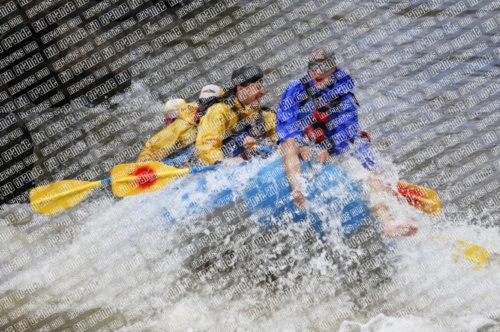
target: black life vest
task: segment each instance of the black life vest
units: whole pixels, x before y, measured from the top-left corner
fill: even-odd
[[[235,113],[238,118],[238,122],[231,132],[230,135],[223,140],[223,149],[225,155],[230,152],[234,156],[240,156],[246,160],[250,157],[243,148],[243,143],[241,135],[246,132],[249,136],[254,138],[257,140],[264,138],[267,132],[265,120],[261,110],[254,115],[249,116],[245,118],[235,109],[234,105],[228,104]]]
[[[223,145],[225,145],[229,142],[233,140],[241,135],[246,132],[252,137],[256,139],[264,138],[266,133],[266,123],[262,112],[256,112],[256,120],[252,121],[253,116],[251,116],[244,118],[241,115],[234,107],[230,107],[236,114],[238,118],[238,122],[231,132],[231,134],[223,140]]]
[[[201,119],[206,113],[209,107],[210,108],[214,104],[222,102],[222,99],[220,98],[214,97],[209,101],[199,105],[195,113],[194,120],[198,125]]]

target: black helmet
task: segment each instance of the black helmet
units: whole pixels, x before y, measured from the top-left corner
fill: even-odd
[[[225,86],[226,91],[228,91],[228,96],[232,96],[236,94],[236,86],[243,84],[256,82],[262,79],[264,74],[261,69],[257,66],[250,64],[246,64],[240,68],[233,71],[230,82]]]
[[[231,78],[231,82],[232,82],[234,86],[247,83],[253,83],[258,81],[262,79],[264,74],[260,68],[251,64],[247,64],[242,67],[233,71]]]
[[[333,59],[335,62],[335,54],[333,51],[329,51],[326,49],[322,47],[315,47],[310,54],[309,59],[308,58],[309,63],[320,62],[324,61],[328,59]]]

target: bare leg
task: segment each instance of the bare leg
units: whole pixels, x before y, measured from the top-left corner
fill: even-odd
[[[402,236],[412,236],[418,231],[418,227],[413,222],[396,222],[392,214],[388,205],[380,201],[374,203],[374,205],[371,210],[374,215],[380,222],[384,230],[384,235],[389,238],[392,238]],[[371,201],[377,200],[378,197],[383,197],[385,191],[385,187],[380,177],[372,173],[370,174],[369,183],[371,191],[370,196],[372,197]]]
[[[301,173],[301,168],[299,158],[299,149],[298,145],[294,139],[290,138],[284,142],[281,146],[281,151],[283,155],[284,164],[285,172],[289,181],[292,191],[292,197],[296,205],[301,208],[305,208],[305,198],[301,192],[298,187],[298,177]]]
[[[393,238],[403,236],[411,236],[417,233],[418,229],[418,227],[414,224],[410,222],[404,222],[404,223],[392,226],[390,226],[384,229],[384,235],[389,238]]]

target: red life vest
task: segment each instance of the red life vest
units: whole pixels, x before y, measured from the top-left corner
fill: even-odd
[[[326,105],[318,109],[314,110],[312,117],[311,124],[305,128],[305,135],[312,141],[317,143],[321,143],[325,139],[326,129],[326,125],[329,119],[329,112],[330,106]]]

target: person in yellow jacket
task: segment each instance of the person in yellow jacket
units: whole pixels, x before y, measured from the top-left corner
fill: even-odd
[[[260,100],[265,93],[262,81],[263,74],[259,67],[251,65],[246,65],[232,72],[231,89],[226,99],[222,102],[217,103],[210,107],[200,122],[196,142],[196,152],[201,163],[205,165],[212,165],[230,157],[236,160],[247,159],[252,152],[252,148],[262,140],[266,140],[277,143],[277,136],[275,126],[276,117],[274,113],[262,110]]]
[[[219,101],[223,94],[222,89],[216,85],[208,85],[203,87],[197,102],[186,103],[182,100],[174,100],[167,102],[166,109],[167,117],[176,118],[173,122],[159,132],[148,140],[138,157],[137,162],[162,161],[178,157],[181,153],[185,158],[179,162],[172,165],[179,167],[186,163],[194,152],[194,148],[192,148],[196,138],[199,121],[208,107]]]

